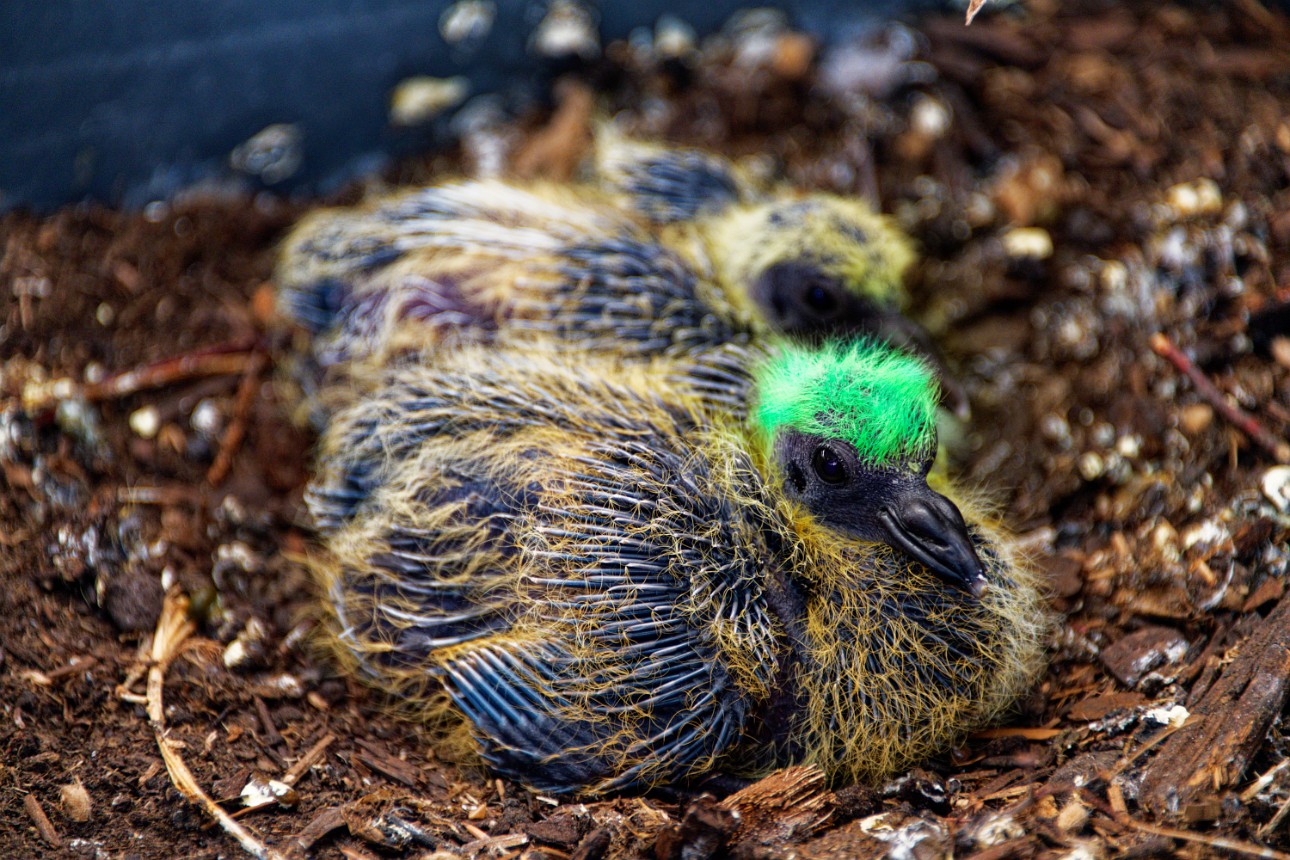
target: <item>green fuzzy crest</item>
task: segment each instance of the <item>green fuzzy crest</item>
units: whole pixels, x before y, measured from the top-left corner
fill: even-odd
[[[927,456],[936,444],[935,412],[940,393],[932,372],[922,360],[869,340],[845,343],[827,343],[821,346],[785,345],[761,367],[756,377],[758,402],[753,418],[769,450],[778,434],[785,429],[844,440],[852,445],[863,462],[884,463]]]

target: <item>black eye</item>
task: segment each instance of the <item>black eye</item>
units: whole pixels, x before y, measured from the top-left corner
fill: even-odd
[[[837,452],[827,446],[821,446],[815,450],[812,460],[812,467],[816,474],[824,483],[832,485],[840,485],[847,481],[848,477],[846,468]]]
[[[804,304],[818,315],[827,315],[833,313],[838,308],[838,300],[831,290],[821,284],[814,284],[807,287],[803,295]]]

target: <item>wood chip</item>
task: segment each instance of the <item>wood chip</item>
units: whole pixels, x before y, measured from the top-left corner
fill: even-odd
[[[23,802],[25,810],[42,837],[51,847],[62,848],[62,840],[47,816],[35,795],[29,793],[24,796]]]
[[[817,766],[804,765],[782,769],[726,798],[719,806],[739,814],[739,827],[734,837],[736,844],[780,845],[800,840],[824,827],[831,819],[836,802],[835,796],[828,789],[824,774]]]
[[[1192,709],[1193,720],[1174,734],[1153,760],[1144,775],[1139,802],[1158,815],[1177,816],[1188,806],[1240,780],[1274,718],[1281,712],[1290,691],[1290,600],[1283,598],[1269,617],[1244,641],[1235,659],[1223,671],[1221,677]]]

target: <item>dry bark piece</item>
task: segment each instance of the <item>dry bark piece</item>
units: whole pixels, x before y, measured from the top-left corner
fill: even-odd
[[[1078,702],[1066,714],[1067,720],[1082,722],[1098,721],[1114,710],[1130,709],[1146,703],[1146,696],[1136,692],[1116,692],[1090,697]]]
[[[529,837],[538,842],[566,849],[579,845],[587,828],[585,818],[571,811],[562,810],[543,820],[524,825],[523,830]]]
[[[778,846],[799,842],[817,832],[830,821],[836,804],[836,797],[827,788],[824,774],[817,766],[799,765],[780,770],[726,798],[719,806],[738,815],[738,828],[734,836],[735,853],[748,853],[756,846]]]
[[[591,832],[578,846],[569,860],[601,860],[605,855],[612,841],[612,830],[607,827],[602,827]]]
[[[1143,628],[1120,639],[1102,650],[1101,657],[1108,670],[1127,687],[1133,688],[1150,673],[1163,667],[1177,663],[1184,657],[1188,649],[1188,642],[1179,633],[1171,628],[1151,626]]]
[[[1065,793],[1098,779],[1102,774],[1110,772],[1115,766],[1120,754],[1115,749],[1085,753],[1077,756],[1063,765],[1050,777],[1043,790],[1057,794]]]
[[[1192,710],[1192,720],[1168,740],[1145,773],[1140,794],[1141,804],[1158,815],[1178,816],[1224,787],[1239,782],[1274,718],[1280,713],[1290,692],[1290,600],[1282,599],[1264,623],[1240,646],[1240,652]]]
[[[660,830],[655,845],[655,857],[659,860],[708,860],[718,855],[739,826],[739,814],[723,807],[709,795],[702,795],[689,804],[679,824],[672,824]]]
[[[23,799],[24,807],[43,839],[54,848],[62,847],[62,841],[57,831],[52,824],[34,794],[26,794]]]

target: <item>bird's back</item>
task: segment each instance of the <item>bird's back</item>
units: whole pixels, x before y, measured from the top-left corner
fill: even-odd
[[[350,662],[401,698],[427,711],[439,684],[473,727],[485,759],[498,769],[547,790],[606,789],[653,782],[712,767],[712,758],[738,738],[753,702],[767,696],[776,662],[773,623],[760,598],[760,571],[766,560],[757,525],[745,519],[742,500],[765,491],[751,466],[711,461],[695,440],[705,433],[691,395],[622,365],[467,351],[442,366],[413,365],[393,372],[363,404],[340,414],[325,438],[309,501],[328,539],[317,569],[335,615],[337,643]]]

